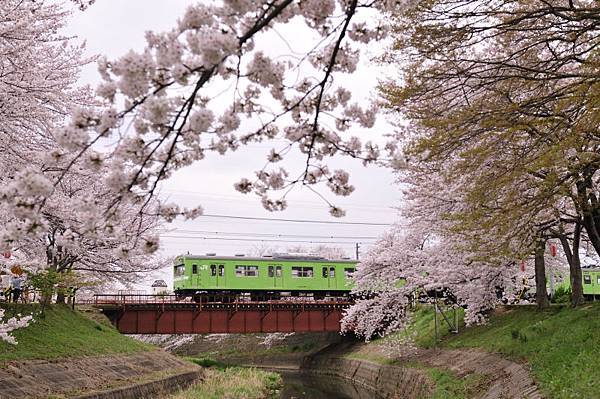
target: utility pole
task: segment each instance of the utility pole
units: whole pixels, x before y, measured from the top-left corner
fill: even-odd
[[[358,262],[359,258],[359,249],[360,247],[358,241],[355,245],[356,251],[356,259]]]

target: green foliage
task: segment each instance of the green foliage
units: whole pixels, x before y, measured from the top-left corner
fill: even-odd
[[[486,377],[478,374],[470,374],[461,379],[449,371],[436,368],[427,368],[428,374],[434,383],[436,388],[430,399],[461,399],[474,397],[477,392],[486,382]]]
[[[571,298],[571,294],[572,292],[570,287],[566,287],[561,285],[555,291],[553,296],[550,300],[554,303],[569,303]]]
[[[554,306],[544,311],[538,311],[532,306],[509,307],[507,311],[493,315],[487,325],[469,328],[457,335],[447,337],[442,345],[453,348],[464,347],[479,347],[492,352],[499,352],[518,361],[525,360],[530,364],[534,377],[544,391],[547,397],[558,399],[567,398],[588,398],[597,397],[600,387],[600,359],[597,355],[597,344],[600,340],[600,306],[595,304],[573,309],[566,306]]]
[[[70,357],[79,357],[120,353],[128,353],[149,350],[154,350],[154,347],[124,336],[109,325],[103,325],[86,317],[81,313],[63,305],[56,305],[46,308],[45,317],[39,317],[39,305],[11,304],[0,304],[2,308],[6,309],[6,316],[10,317],[18,313],[25,315],[34,314],[34,322],[26,328],[16,330],[12,333],[18,341],[18,345],[12,345],[0,340],[0,362],[15,360],[34,359],[48,359]]]
[[[28,284],[35,289],[39,291],[42,297],[48,299],[52,297],[55,292],[55,288],[58,284],[60,280],[60,274],[53,270],[44,270],[32,275],[28,276]]]
[[[184,391],[170,397],[168,399],[215,399],[230,398],[259,399],[276,398],[278,391],[282,384],[281,378],[278,374],[252,368],[231,367],[221,370],[210,368],[205,370],[205,377],[203,381]]]
[[[188,357],[187,359],[192,362],[200,366],[208,368],[209,367],[214,367],[222,369],[225,369],[227,366],[223,363],[219,361],[213,359],[209,357],[205,357],[199,358]]]

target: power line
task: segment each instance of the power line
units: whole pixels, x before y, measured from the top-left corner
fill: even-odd
[[[314,235],[289,234],[267,233],[232,232],[209,231],[201,230],[194,230],[176,229],[172,232],[188,234],[211,234],[220,235],[243,236],[269,237],[280,238],[311,238],[334,239],[349,239],[353,240],[368,239],[377,239],[380,237],[374,236],[336,236]]]
[[[270,239],[258,238],[260,239],[242,238],[214,237],[190,236],[182,236],[164,235],[161,237],[168,238],[193,239],[209,240],[226,241],[238,241],[261,242],[277,242],[300,243],[323,244],[356,244],[356,241],[324,241],[302,240],[290,240]],[[367,244],[369,243],[359,242],[361,244]]]
[[[197,191],[166,189],[161,192],[168,194],[182,194],[195,197],[203,197],[208,199],[224,201],[247,202],[247,199],[240,196],[208,194]],[[356,204],[338,204],[343,208],[367,208],[383,212],[395,211],[394,206],[390,205],[388,206],[365,204]],[[307,205],[313,205],[311,206],[306,206],[315,209],[321,209],[325,206],[325,202],[292,199],[294,200],[288,200],[295,205],[294,207],[298,206],[302,204]]]
[[[283,222],[302,223],[325,224],[357,225],[384,226],[390,226],[393,224],[387,223],[380,223],[358,222],[341,222],[335,221],[313,220],[288,219],[280,218],[273,218],[251,217],[247,217],[227,215],[204,214],[199,217],[221,218],[228,219],[254,220]]]

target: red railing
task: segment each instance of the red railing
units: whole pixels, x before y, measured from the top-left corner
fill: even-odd
[[[329,297],[322,299],[316,299],[312,297],[304,297],[300,296],[292,297],[269,296],[265,295],[256,296],[226,295],[208,295],[200,297],[198,302],[194,301],[190,298],[181,298],[173,294],[158,295],[148,294],[95,294],[91,303],[96,306],[107,305],[115,305],[119,306],[123,305],[146,304],[193,304],[197,303],[202,305],[215,304],[283,304],[317,304],[324,305],[328,304],[345,305],[353,304],[348,298],[342,297]]]

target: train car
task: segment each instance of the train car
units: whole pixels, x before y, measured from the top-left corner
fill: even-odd
[[[285,296],[309,295],[316,299],[345,296],[349,294],[352,287],[351,278],[356,269],[356,261],[347,259],[337,260],[328,260],[319,256],[291,255],[285,254],[261,257],[232,256],[220,257],[213,254],[203,256],[187,255],[176,257],[174,267],[174,293],[181,297],[191,297],[196,301],[220,295],[238,296],[244,294],[255,300],[265,297],[278,299]]]
[[[582,276],[583,294],[586,299],[595,299],[600,296],[600,268],[596,267],[582,268]]]

